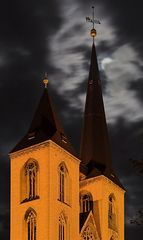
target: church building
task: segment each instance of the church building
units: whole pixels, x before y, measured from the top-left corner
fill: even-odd
[[[13,240],[124,240],[124,195],[125,191],[114,170],[112,164],[112,160],[105,114],[102,93],[101,83],[99,73],[94,39],[97,31],[93,28],[91,32],[93,39],[91,54],[89,73],[83,123],[80,152],[80,156],[76,155],[74,150],[59,121],[49,94],[47,75],[43,81],[45,87],[31,124],[25,136],[19,142],[10,153],[11,169],[11,202],[10,239]]]

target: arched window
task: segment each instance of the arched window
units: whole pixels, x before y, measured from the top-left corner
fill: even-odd
[[[36,213],[33,209],[29,208],[31,209],[28,209],[25,215],[26,227],[26,240],[34,240],[38,239],[36,237],[36,230],[37,232],[36,225]]]
[[[65,218],[63,214],[61,214],[59,218],[59,240],[66,240],[67,239],[66,236],[67,232],[65,231],[67,230],[66,227],[66,222]]]
[[[108,199],[108,227],[111,228],[111,229],[116,231],[117,229],[117,213],[116,209],[115,198],[113,194],[110,194],[109,198]]]
[[[59,166],[59,170],[58,168],[59,174],[59,200],[62,202],[69,203],[69,176],[68,171],[65,164],[63,163],[62,162]]]
[[[38,173],[39,167],[37,161],[33,159],[29,159],[24,166],[22,170],[21,179],[21,193],[22,197],[21,197],[22,202],[29,201],[27,200],[32,200],[36,198],[38,198]]]
[[[88,192],[86,193],[82,193],[80,196],[80,209],[81,213],[88,212],[91,210],[93,210],[93,202],[92,195]]]
[[[65,196],[65,169],[63,165],[61,165],[59,170],[60,172],[60,193],[59,197],[60,201],[64,202]]]

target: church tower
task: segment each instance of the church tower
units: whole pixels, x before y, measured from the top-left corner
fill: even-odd
[[[91,35],[93,39],[89,75],[87,87],[87,91],[84,115],[84,119],[81,143],[81,155],[80,178],[80,239],[85,239],[120,240],[124,240],[124,193],[125,191],[113,169],[108,133],[103,101],[101,84],[98,67],[95,44],[96,31],[94,27],[94,23],[99,23],[94,17],[94,6],[93,9],[93,18],[87,18],[88,21],[93,23],[93,28],[91,31]]]
[[[124,195],[125,191],[114,171],[112,164],[112,160],[108,132],[102,94],[102,90],[98,67],[95,44],[96,31],[94,27],[94,23],[99,23],[94,17],[94,7],[92,19],[88,17],[87,20],[93,24],[91,35],[93,39],[91,54],[91,58],[88,81],[81,142],[80,159],[78,159],[61,125],[48,92],[48,80],[46,75],[43,81],[45,86],[43,93],[36,111],[29,129],[26,134],[10,153],[11,167],[11,218],[10,222],[11,226],[10,232],[11,240],[124,240]]]
[[[11,240],[42,240],[49,239],[54,240],[79,239],[79,167],[80,161],[75,155],[74,151],[68,139],[65,134],[57,117],[52,103],[48,93],[48,79],[44,78],[45,88],[38,107],[28,132],[20,142],[15,147],[10,154],[11,162],[11,234]]]

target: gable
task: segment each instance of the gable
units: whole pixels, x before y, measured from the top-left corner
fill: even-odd
[[[80,239],[83,240],[100,240],[96,225],[93,214],[92,215],[92,211],[91,210],[86,219],[86,221],[84,218],[85,221],[81,229],[80,235]],[[85,219],[85,216],[84,217]]]

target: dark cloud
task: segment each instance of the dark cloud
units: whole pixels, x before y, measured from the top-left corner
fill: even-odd
[[[143,202],[142,204],[143,195],[143,191],[142,187],[143,183],[143,176],[138,175],[134,168],[129,159],[131,158],[138,159],[142,159],[143,153],[142,154],[143,138],[143,131],[142,122],[131,123],[127,122],[122,118],[120,118],[118,122],[113,126],[109,125],[109,131],[111,139],[112,152],[114,167],[118,176],[120,177],[120,179],[124,186],[127,191],[126,195],[125,196],[126,202],[125,200],[126,206],[126,221],[132,219],[132,218],[138,210],[143,208]],[[129,231],[129,227],[127,224],[127,235],[130,236]],[[134,230],[137,231],[137,229]]]
[[[49,75],[64,76],[65,80],[69,78],[68,74],[65,76],[62,70],[52,64],[49,54],[51,51],[50,45],[51,39],[63,25],[64,21],[64,13],[61,8],[63,2],[60,3],[56,0],[49,1],[45,0],[39,1],[21,1],[16,0],[14,1],[2,1],[0,9],[0,105],[1,113],[0,126],[1,130],[0,147],[1,152],[0,161],[0,191],[2,194],[0,201],[0,209],[2,209],[0,216],[0,230],[2,234],[2,239],[9,240],[9,162],[7,154],[27,131],[33,115],[43,90],[41,82],[44,70],[48,70]],[[143,133],[141,121],[132,123],[124,120],[124,116],[113,125],[109,125],[114,164],[117,173],[123,182],[128,191],[126,199],[127,205],[127,209],[126,218],[131,217],[137,206],[142,206],[142,202],[143,196],[142,189],[138,187],[143,180],[143,178],[138,176],[130,163],[129,158],[141,159],[142,155]],[[141,58],[143,51],[142,10],[143,4],[141,0],[135,1],[111,1],[96,1],[96,4],[101,6],[101,10],[104,17],[108,19],[116,31],[117,41],[112,44],[106,41],[101,41],[97,48],[98,55],[103,54],[107,56],[122,44],[130,43],[135,50],[136,48]],[[67,53],[82,53],[84,59],[83,64],[84,69],[87,69],[87,74],[84,78],[82,83],[78,83],[76,89],[67,92],[62,96],[58,94],[58,84],[54,89],[49,83],[50,94],[53,98],[66,132],[70,138],[75,148],[79,152],[80,135],[82,123],[81,112],[73,107],[69,106],[68,98],[73,100],[77,96],[85,92],[88,75],[88,71],[90,55],[90,51],[86,44],[82,44],[78,47],[69,46]],[[143,85],[142,77],[137,80],[130,83],[129,89],[136,92],[137,98],[141,101],[143,100],[142,93]],[[139,239],[142,233],[142,229],[127,225],[126,232],[126,239]],[[74,34],[79,34],[83,29],[82,23],[77,23],[76,27],[71,27],[68,32],[62,35],[61,41],[68,39]],[[77,1],[86,15],[91,12],[90,5],[88,1]],[[107,79],[102,70],[101,77],[103,84],[103,89],[106,89]],[[74,76],[74,65],[70,68]],[[74,4],[71,1],[69,8]],[[134,209],[134,211],[130,213],[130,209]],[[140,63],[134,62],[135,66]],[[96,13],[99,19],[101,17]]]
[[[143,37],[143,32],[141,31],[142,25],[142,13],[143,3],[141,0],[137,0],[136,3],[134,1],[130,1],[128,0],[123,3],[122,1],[118,0],[116,2],[113,0],[109,0],[111,1],[104,1],[103,0],[104,4],[99,1],[100,2],[98,3],[102,5],[102,9],[104,12],[104,16],[106,16],[111,19],[110,20],[112,25],[115,26],[117,36],[118,36],[119,43],[124,42],[132,43],[133,47],[136,48],[141,55],[142,57],[142,52],[139,50],[143,49],[143,45],[142,41]]]
[[[129,164],[131,167],[131,163],[128,161],[131,157],[137,159],[142,158],[143,152],[142,154],[143,136],[143,130],[142,121],[138,122],[130,123],[124,120],[122,116],[115,125],[109,125],[109,131],[111,139],[112,151],[114,161],[117,165],[117,168],[122,165],[122,170],[124,175],[128,174],[129,168]],[[128,172],[123,172],[126,171]]]
[[[133,81],[131,82],[129,88],[130,86],[130,89],[136,92],[136,95],[141,102],[143,102],[143,78],[140,78],[135,81]]]
[[[101,42],[100,40],[97,50],[98,51],[101,53],[103,53],[108,56],[111,51],[111,50],[115,50],[113,49],[113,45],[111,46],[110,42],[108,42],[104,40],[102,40]]]
[[[89,9],[89,6],[95,5],[95,9],[96,17],[100,19],[102,24],[102,18],[99,14],[96,9],[96,7],[100,6],[101,15],[105,18],[109,20],[110,24],[114,27],[116,35],[117,35],[117,40],[116,45],[121,45],[125,43],[129,43],[137,50],[141,57],[143,57],[143,42],[142,21],[142,12],[143,4],[142,0],[137,0],[136,2],[128,0],[123,2],[119,0],[115,1],[113,0],[93,1],[88,2],[80,0],[80,2],[84,10],[87,15],[91,15],[91,9]]]
[[[132,239],[134,235],[135,237],[136,235],[136,239],[140,239],[142,236],[142,228],[138,226],[127,226],[125,230],[125,239],[128,240]]]

